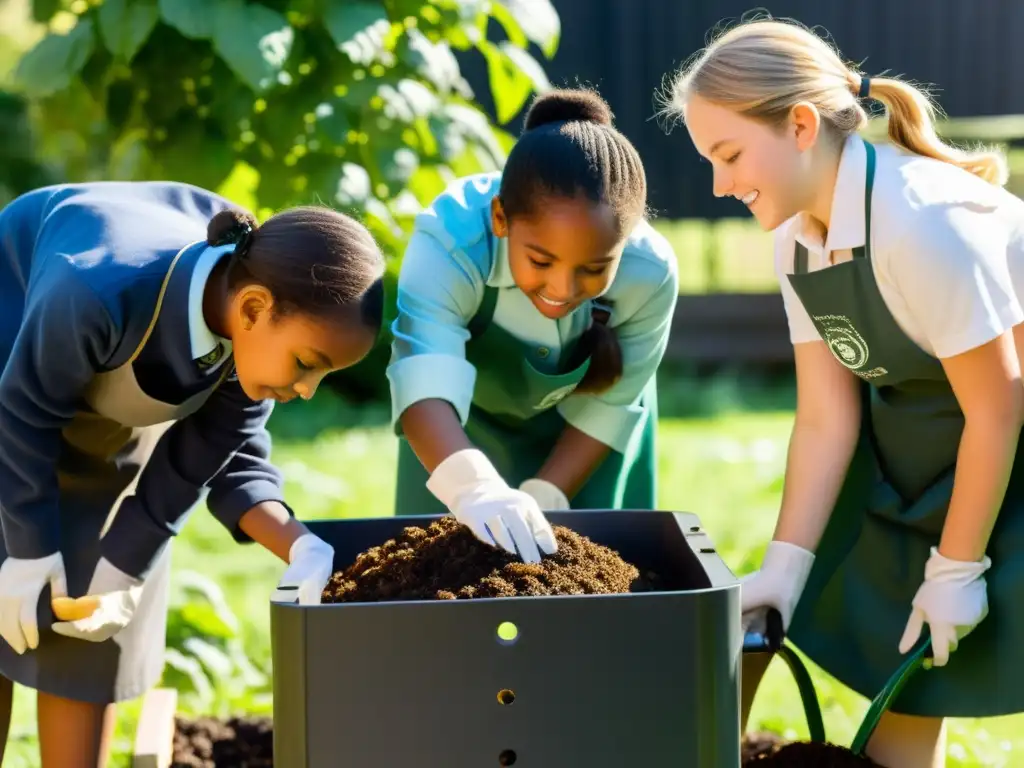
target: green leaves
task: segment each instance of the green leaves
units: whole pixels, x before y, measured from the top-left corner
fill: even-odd
[[[524,48],[523,38],[537,44],[548,58],[553,57],[560,40],[560,22],[557,12],[550,0],[494,0],[496,6],[495,17],[504,27],[510,39],[517,47]]]
[[[32,97],[44,97],[68,88],[92,54],[95,44],[95,29],[91,19],[82,18],[66,35],[50,34],[43,38],[20,59],[15,71],[15,81]]]
[[[360,217],[393,261],[388,272],[394,277],[416,214],[457,176],[501,168],[514,137],[497,127],[514,119],[533,93],[550,88],[542,62],[554,54],[561,36],[560,22],[550,0],[88,0],[29,0],[34,18],[44,22],[74,7],[78,17],[67,34],[50,33],[22,57],[14,73],[35,137],[33,154],[44,168],[69,181],[100,178],[180,180],[239,197],[239,202],[261,213],[307,203],[325,204]],[[176,612],[177,627],[202,633],[202,642],[177,639],[167,672],[189,690],[215,692],[214,678],[224,672],[223,660],[203,642],[224,649],[210,638],[218,635],[204,608]],[[477,48],[484,55],[497,121],[481,111],[453,53]],[[6,179],[43,178],[8,162],[6,175],[0,166],[0,196],[17,192]],[[386,379],[374,368],[365,385],[372,389]],[[250,179],[243,191],[230,187],[241,171]],[[498,26],[508,39],[487,35]],[[384,314],[394,316],[393,297]]]
[[[214,14],[210,11],[212,3],[208,0],[159,0],[159,9],[161,18],[168,24],[176,29],[184,36],[191,39],[209,39],[213,33],[213,23]]]
[[[294,31],[282,15],[262,5],[255,3],[247,4],[240,0],[218,0],[212,9],[214,16],[213,46],[215,50],[241,80],[256,92],[264,91],[279,82],[294,41]]]
[[[32,0],[32,16],[33,20],[39,23],[47,23],[60,9],[62,4],[60,0]]]
[[[499,123],[506,124],[516,116],[534,90],[543,90],[549,87],[546,76],[538,63],[527,51],[507,43],[497,45],[485,40],[478,45],[485,58],[488,65],[489,82],[494,100]]]
[[[366,66],[376,62],[389,66],[394,63],[394,57],[389,48],[388,38],[391,31],[391,24],[383,6],[374,0],[327,0],[323,18],[324,24],[338,48],[354,63]]]
[[[124,62],[130,62],[151,33],[157,22],[159,14],[156,0],[104,0],[98,13],[100,31],[107,49]]]
[[[185,571],[174,574],[168,619],[163,684],[174,687],[191,709],[214,715],[231,710],[238,700],[251,701],[253,695],[270,690],[269,677],[247,657],[239,632],[239,622],[228,606],[218,585],[198,572]]]

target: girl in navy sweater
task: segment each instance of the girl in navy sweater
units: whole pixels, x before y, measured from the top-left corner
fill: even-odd
[[[163,667],[170,541],[206,490],[208,508],[239,542],[255,541],[288,563],[274,598],[316,602],[333,569],[333,550],[294,519],[283,498],[281,473],[269,462],[271,443],[266,424],[275,402],[311,397],[325,374],[357,363],[372,348],[381,324],[383,259],[371,235],[353,220],[324,207],[284,210],[261,225],[220,196],[185,184],[105,182],[48,187],[24,194],[0,212],[0,638],[0,726],[7,732],[14,681],[36,689],[42,766],[105,765],[113,728],[113,703],[136,697],[158,681]],[[98,606],[86,619],[50,623],[48,603],[56,598],[87,596]]]

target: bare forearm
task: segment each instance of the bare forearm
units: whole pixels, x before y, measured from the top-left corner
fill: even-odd
[[[417,402],[404,411],[401,417],[402,430],[412,449],[428,472],[432,473],[440,463],[455,452],[474,447],[463,428],[455,410],[447,401],[436,399]]]
[[[830,425],[802,424],[798,419],[791,438],[780,514],[776,527],[774,538],[814,552],[828,522],[849,468],[858,438],[858,422],[851,420]]]
[[[292,517],[284,506],[277,502],[266,502],[254,506],[239,519],[239,527],[254,541],[286,563],[289,563],[289,554],[293,543],[301,536],[309,532],[305,525]]]
[[[953,560],[964,561],[978,561],[984,555],[1005,494],[1015,456],[1020,430],[1020,414],[1006,418],[990,418],[967,420],[960,441],[952,495],[939,546],[940,554]]]
[[[538,472],[537,477],[555,485],[570,499],[575,495],[609,453],[610,447],[575,428],[567,425],[561,434],[544,464]]]

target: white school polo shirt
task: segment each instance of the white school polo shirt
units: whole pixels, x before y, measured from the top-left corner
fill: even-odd
[[[927,353],[939,358],[954,356],[984,344],[1024,320],[1020,297],[1024,297],[1024,200],[951,164],[914,155],[890,145],[876,145],[876,167],[872,199],[871,260],[881,295],[898,326]],[[845,141],[833,195],[828,235],[806,212],[793,217],[775,230],[775,267],[784,300],[792,343],[799,344],[821,338],[786,276],[793,273],[796,242],[807,247],[809,272],[852,259],[852,249],[865,244],[864,193],[867,154],[861,137],[854,135]]]

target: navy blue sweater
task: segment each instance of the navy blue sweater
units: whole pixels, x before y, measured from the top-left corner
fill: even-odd
[[[137,348],[153,315],[158,292],[174,256],[190,243],[171,276],[160,317],[133,369],[141,388],[160,401],[178,403],[221,378],[224,369],[202,366],[192,353],[188,322],[188,293],[193,265],[204,250],[207,222],[217,212],[233,204],[212,193],[184,184],[107,182],[49,187],[25,194],[0,211],[0,476],[0,521],[9,556],[36,559],[60,550],[60,505],[74,505],[74,494],[59,490],[57,465],[61,451],[61,432],[79,410],[87,410],[81,395],[95,373],[122,366]],[[269,461],[271,442],[266,427],[273,401],[252,402],[230,376],[196,413],[175,423],[162,437],[140,476],[135,494],[126,498],[102,545],[103,555],[125,572],[143,577],[207,489],[208,508],[239,542],[248,539],[238,528],[239,518],[259,501],[283,501],[282,476]]]

